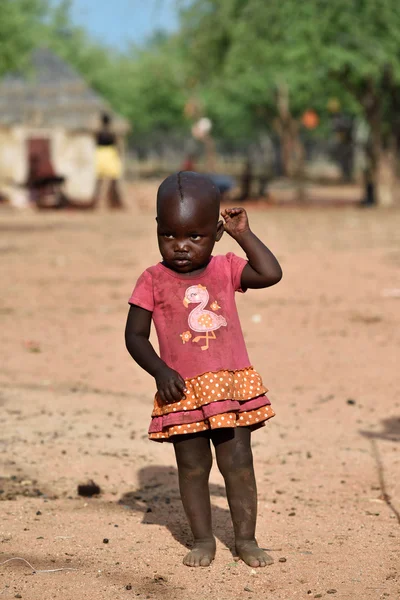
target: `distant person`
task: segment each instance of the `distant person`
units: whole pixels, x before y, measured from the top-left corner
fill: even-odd
[[[207,173],[206,175],[217,187],[222,196],[227,192],[234,187],[235,183],[233,178],[228,175],[219,174],[215,173]],[[182,165],[182,171],[196,171],[195,158],[195,154],[188,154],[185,159]]]
[[[182,165],[182,171],[196,171],[195,158],[196,157],[192,154],[188,154],[185,159]]]
[[[95,194],[95,205],[99,202],[101,196],[104,192],[104,188],[107,187],[107,192],[108,206],[111,208],[122,208],[123,206],[119,187],[119,183],[122,173],[122,163],[117,146],[117,140],[116,135],[112,132],[111,117],[107,113],[103,113],[101,120],[102,125],[96,136],[96,172],[97,178]]]
[[[184,564],[192,567],[209,566],[214,558],[216,549],[211,520],[209,481],[212,458],[210,443],[214,445],[218,467],[224,478],[232,517],[237,555],[250,567],[263,567],[274,561],[258,546],[255,536],[257,505],[257,495],[251,448],[251,434],[274,415],[260,376],[251,366],[239,321],[235,300],[235,292],[242,292],[250,288],[265,288],[278,283],[282,275],[280,266],[273,254],[250,229],[244,208],[228,208],[222,211],[220,221],[220,193],[215,184],[206,176],[192,172],[179,172],[168,177],[159,187],[157,197],[157,233],[162,262],[147,269],[139,278],[129,300],[130,308],[126,326],[126,346],[133,359],[155,379],[157,390],[148,437],[157,442],[173,442],[177,462],[181,497],[194,539],[193,549],[184,557]],[[247,255],[247,260],[232,254],[212,256],[215,242],[220,240],[225,230]],[[160,358],[149,341],[152,319],[156,328],[160,349]]]
[[[250,157],[246,161],[241,178],[241,187],[240,200],[245,201],[249,199],[251,195],[253,176],[254,176],[252,163]]]

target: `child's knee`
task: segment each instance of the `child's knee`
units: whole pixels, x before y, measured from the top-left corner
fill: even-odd
[[[190,453],[183,454],[182,456],[177,457],[177,461],[178,469],[180,474],[184,474],[192,478],[197,478],[208,477],[211,470],[212,464],[212,457],[211,452],[209,454],[205,455],[200,458],[197,456],[191,456]]]
[[[224,478],[235,475],[239,477],[247,472],[253,472],[253,459],[251,449],[240,452],[231,454],[228,453],[217,456],[217,463],[220,471]]]

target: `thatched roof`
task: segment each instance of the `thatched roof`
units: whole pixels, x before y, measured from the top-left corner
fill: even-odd
[[[59,126],[72,130],[88,130],[93,131],[99,127],[99,114],[106,112],[111,115],[113,130],[117,133],[126,133],[130,127],[127,121],[113,112],[108,103],[89,87],[82,77],[78,74],[64,61],[48,49],[37,49],[32,53],[31,60],[32,67],[26,75],[20,75],[10,74],[5,76],[0,83],[0,126],[23,125],[48,128]]]

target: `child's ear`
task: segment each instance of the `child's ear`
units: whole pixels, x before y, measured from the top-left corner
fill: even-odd
[[[220,220],[217,224],[217,228],[216,241],[219,242],[224,232],[224,224],[222,220]]]

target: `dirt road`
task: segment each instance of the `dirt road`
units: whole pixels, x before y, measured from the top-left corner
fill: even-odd
[[[0,214],[0,250],[2,290],[0,301],[1,347],[1,501],[0,563],[16,556],[26,559],[36,570],[19,560],[0,565],[0,597],[34,600],[124,600],[130,598],[201,600],[329,598],[371,600],[400,597],[399,561],[400,505],[400,409],[398,363],[400,312],[400,281],[399,212],[350,209],[250,209],[251,224],[281,260],[285,279],[271,290],[251,291],[237,299],[252,362],[263,375],[277,416],[253,438],[259,489],[258,539],[275,559],[273,566],[255,571],[234,559],[229,514],[221,477],[214,466],[212,474],[212,497],[218,554],[211,568],[192,570],[180,564],[190,537],[179,499],[172,447],[148,441],[146,435],[154,389],[152,379],[133,364],[124,347],[123,332],[129,295],[138,273],[158,260],[153,213],[145,208],[156,187],[148,186],[133,190],[129,211],[121,214],[14,214],[4,209]],[[77,484],[91,478],[102,487],[99,498],[87,499],[77,496]],[[224,236],[216,252],[238,251],[233,241]]]

